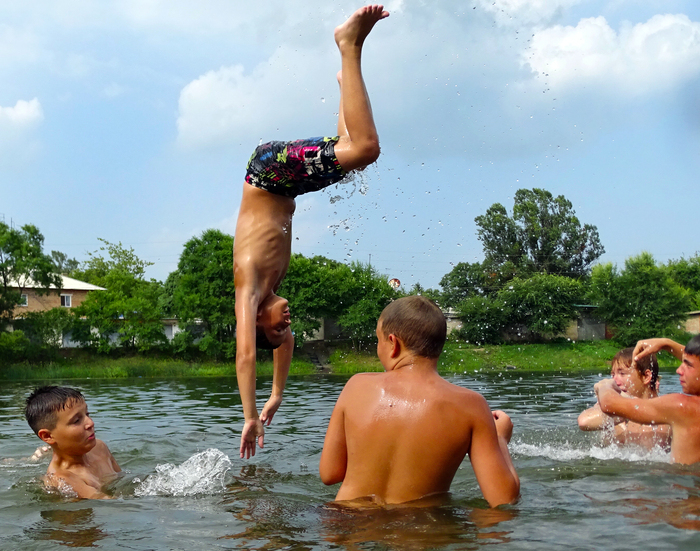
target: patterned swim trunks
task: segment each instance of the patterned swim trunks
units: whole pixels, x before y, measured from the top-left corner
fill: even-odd
[[[292,198],[302,194],[319,190],[338,182],[348,174],[340,165],[333,149],[340,137],[318,137],[290,142],[273,141],[258,146],[249,161],[245,181],[253,186],[278,195]]]

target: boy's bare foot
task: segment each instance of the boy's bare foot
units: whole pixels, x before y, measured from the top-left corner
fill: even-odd
[[[376,22],[389,16],[389,12],[385,11],[382,5],[370,5],[359,9],[352,14],[342,25],[336,27],[334,35],[337,45],[341,50],[345,47],[361,47],[365,39],[372,29]]]

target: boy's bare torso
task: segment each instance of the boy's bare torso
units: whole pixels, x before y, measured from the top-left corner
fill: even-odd
[[[243,289],[251,294],[257,305],[271,293],[275,292],[284,278],[290,261],[292,233],[292,219],[295,208],[295,200],[273,194],[244,183],[243,192],[234,241],[234,280],[236,288],[236,302],[245,298],[238,295]]]
[[[656,447],[660,447],[666,449],[670,448],[671,442],[671,427],[665,424],[657,425],[644,425],[627,420],[623,420],[615,426],[615,439],[618,444],[628,444],[640,446],[649,449]]]
[[[347,386],[342,399],[353,406],[344,410],[344,425],[348,451],[346,474],[336,500],[349,500],[371,495],[380,503],[400,503],[414,500],[433,494],[447,492],[457,470],[470,449],[473,427],[478,423],[494,423],[484,398],[474,392],[449,383],[436,374],[429,376],[401,370],[384,373],[357,374]]]
[[[700,462],[700,397],[681,394],[673,394],[658,398],[676,401],[676,413],[672,425],[673,436],[671,444],[671,455],[674,462],[685,464],[690,464]]]
[[[120,470],[106,444],[102,440],[97,440],[94,448],[82,456],[82,463],[78,464],[68,463],[62,460],[54,454],[46,473],[45,480],[46,486],[62,489],[67,484],[77,493],[78,497],[85,498],[103,497],[102,488],[117,477]]]

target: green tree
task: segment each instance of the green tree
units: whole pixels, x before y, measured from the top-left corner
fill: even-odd
[[[350,273],[346,273],[347,278],[343,283],[345,291],[343,301],[344,311],[338,318],[338,325],[349,334],[356,348],[360,349],[367,343],[376,341],[375,332],[377,321],[383,309],[392,300],[402,295],[393,289],[389,284],[386,276],[378,273],[371,265],[354,262],[349,266]]]
[[[474,295],[461,302],[457,307],[458,317],[462,323],[461,327],[454,331],[454,336],[475,344],[497,344],[503,342],[503,334],[511,319],[511,309],[502,299],[496,296],[486,296]]]
[[[580,303],[584,294],[584,287],[582,283],[567,277],[547,274],[538,274],[526,279],[515,278],[495,294],[490,296],[473,296],[460,303],[457,310],[462,326],[457,333],[458,338],[463,338],[471,342],[496,344],[502,341],[506,333],[522,334],[524,327],[537,340],[551,338],[563,332],[571,321],[577,317],[578,311],[576,305]]]
[[[690,292],[692,299],[692,309],[700,309],[700,255],[696,254],[695,256],[688,259],[682,258],[679,260],[672,260],[668,262],[667,267],[669,274],[674,281]]]
[[[673,337],[678,331],[678,326],[684,321],[691,304],[689,293],[678,284],[664,267],[657,265],[651,254],[645,252],[639,255],[626,260],[624,269],[620,271],[613,264],[609,263],[594,267],[591,278],[591,301],[598,306],[598,315],[613,327],[615,340],[624,346],[632,346],[638,339],[660,336]]]
[[[544,274],[537,274],[527,279],[514,278],[498,294],[499,299],[510,307],[511,314],[510,323],[523,325],[539,337],[548,338],[561,334],[578,315],[577,304],[581,304],[584,296],[584,285],[579,281],[563,276]]]
[[[408,295],[418,295],[423,296],[431,300],[440,306],[446,305],[444,299],[443,294],[440,290],[429,288],[424,288],[421,284],[417,282],[411,288],[408,293]]]
[[[162,303],[172,313],[176,315],[188,334],[179,337],[178,342],[196,342],[201,351],[210,356],[218,358],[235,358],[235,291],[233,277],[233,237],[215,229],[210,229],[203,232],[201,236],[192,238],[185,244],[179,260],[177,270],[170,274],[165,284],[167,292]]]
[[[55,272],[58,274],[69,275],[80,267],[80,263],[74,258],[69,258],[66,254],[59,251],[51,251],[51,257],[55,266]]]
[[[108,352],[117,348],[129,350],[147,351],[163,347],[166,342],[162,321],[162,312],[159,307],[159,298],[163,287],[157,280],[145,280],[145,270],[152,263],[139,259],[132,248],[127,249],[120,243],[116,244],[100,239],[105,244],[97,251],[89,254],[89,258],[75,273],[77,278],[102,287],[107,290],[92,292],[81,305],[74,309],[75,321],[73,332],[74,339],[84,346],[92,347],[101,352]]]
[[[289,302],[290,311],[292,315],[292,327],[297,345],[301,344],[320,328],[320,323],[323,318],[331,318],[336,319],[344,310],[344,302],[347,289],[345,283],[351,275],[351,270],[348,266],[337,261],[320,256],[309,258],[299,254],[292,254],[287,274],[278,291],[279,295],[285,297]]]
[[[509,262],[498,267],[493,266],[490,262],[485,261],[481,263],[468,263],[460,262],[447,274],[440,281],[444,306],[449,307],[455,307],[466,299],[475,296],[481,296],[490,295],[502,288],[504,284],[514,276],[513,264]]]
[[[572,203],[562,195],[555,198],[546,190],[535,188],[517,190],[514,199],[513,215],[509,216],[504,206],[498,203],[491,206],[485,214],[475,218],[478,238],[482,241],[486,263],[497,271],[503,272],[514,271],[515,276],[526,277],[534,273],[554,274],[577,278],[588,275],[592,265],[604,252],[596,227],[589,224],[581,225],[573,209]]]
[[[41,287],[35,291],[46,294],[51,286],[60,289],[61,285],[61,277],[55,273],[55,267],[51,257],[43,252],[44,237],[34,225],[28,224],[17,230],[0,221],[0,330],[4,327],[5,323],[12,320],[14,308],[19,304],[23,292],[28,284],[33,282]]]

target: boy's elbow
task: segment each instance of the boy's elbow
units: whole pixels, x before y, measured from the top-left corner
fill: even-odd
[[[359,164],[362,166],[367,166],[377,161],[380,154],[380,147],[378,139],[371,139],[364,141],[358,150]]]
[[[500,505],[506,505],[514,503],[520,498],[520,483],[518,478],[514,477],[511,484],[504,488],[501,494],[489,500],[488,500],[490,507],[496,507]]]

